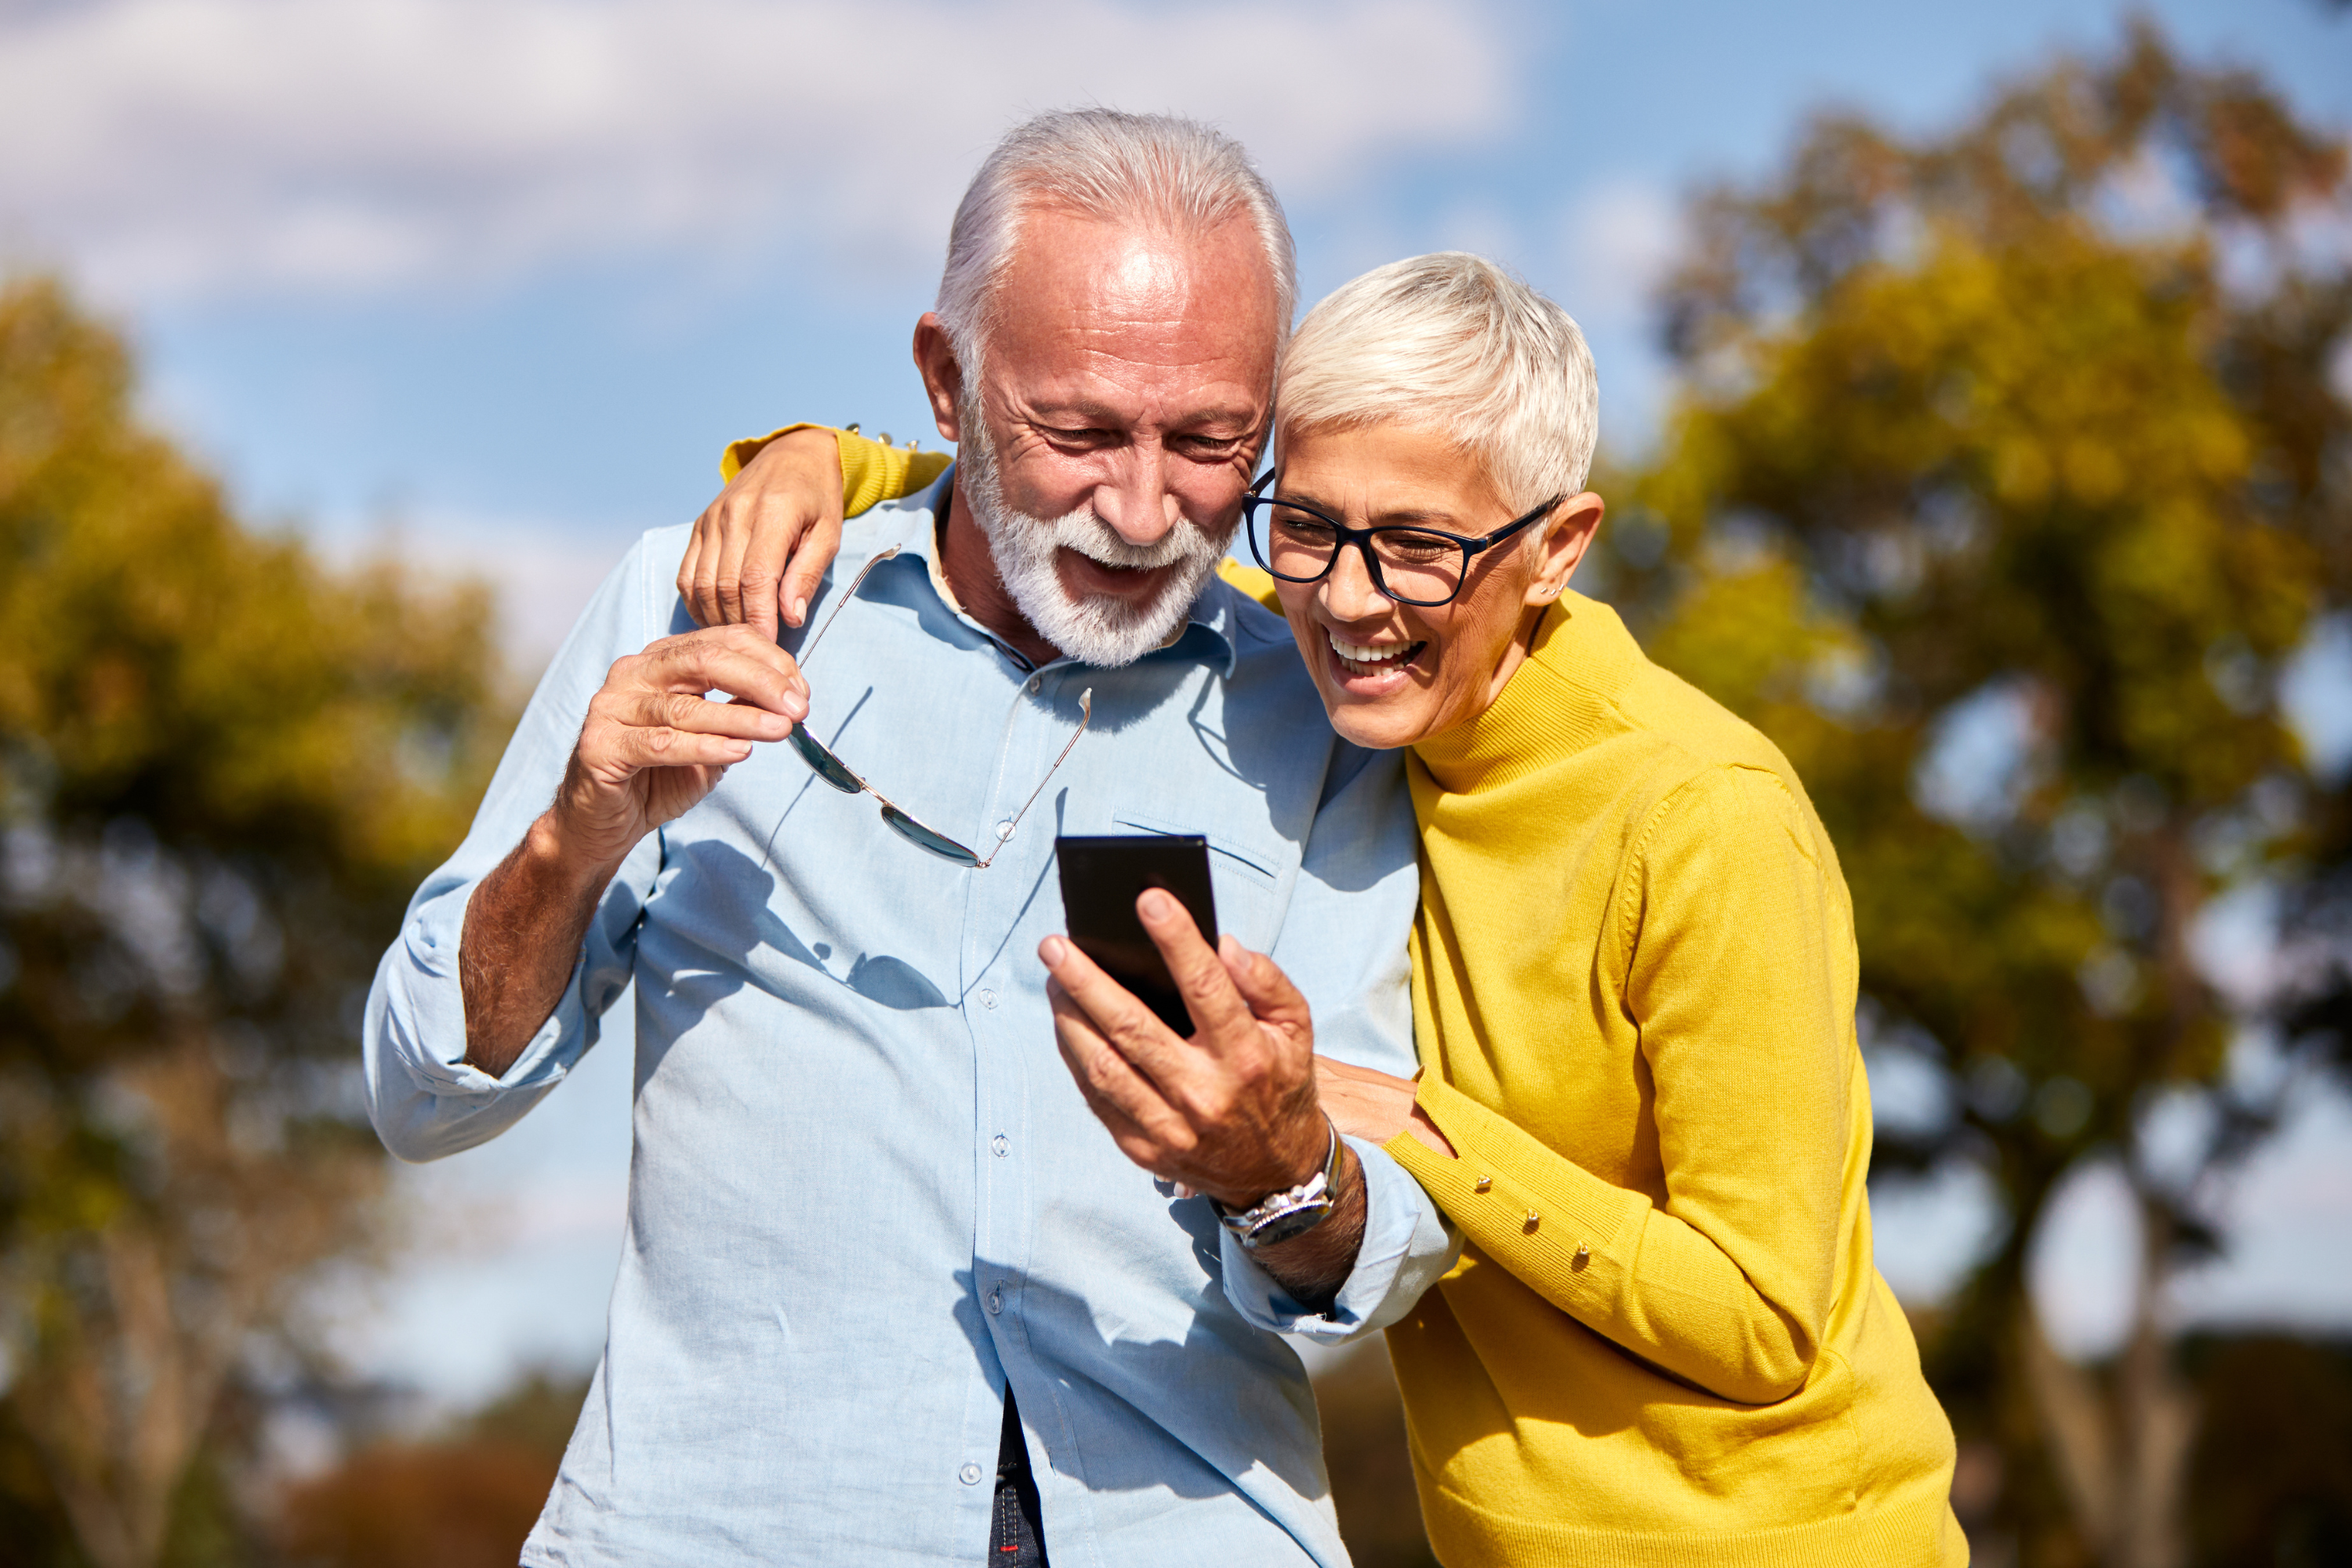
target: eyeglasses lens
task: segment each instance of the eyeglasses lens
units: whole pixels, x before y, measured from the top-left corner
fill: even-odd
[[[890,827],[908,841],[935,855],[966,867],[976,867],[980,858],[970,848],[927,827],[895,806],[886,805],[881,810],[881,816]]]
[[[1426,605],[1444,604],[1459,591],[1466,557],[1459,542],[1444,535],[1401,528],[1383,528],[1370,532],[1370,542],[1389,595],[1402,602]],[[1339,534],[1328,520],[1274,502],[1259,509],[1264,521],[1255,520],[1253,544],[1259,547],[1264,564],[1276,577],[1297,582],[1315,581],[1329,568]]]
[[[822,780],[839,791],[849,794],[858,794],[865,787],[861,781],[835,756],[805,730],[803,725],[795,723],[788,738],[806,763]]]

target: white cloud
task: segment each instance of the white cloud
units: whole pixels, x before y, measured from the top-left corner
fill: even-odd
[[[892,268],[933,266],[949,212],[980,153],[1021,113],[1087,101],[1197,114],[1238,133],[1294,201],[1343,190],[1389,152],[1477,142],[1506,128],[1517,96],[1507,31],[1484,5],[1412,0],[1141,7],[1108,0],[884,0],[861,5],[767,0],[109,0],[89,5],[0,8],[0,239],[13,251],[63,259],[106,297],[134,300],[292,290],[344,293],[500,279],[572,260],[684,253],[722,267],[786,249],[813,250]]]
[[[494,619],[509,674],[527,688],[537,679],[602,582],[635,542],[635,536],[619,530],[577,526],[542,518],[434,508],[402,515],[387,526],[325,531],[313,540],[329,563],[349,571],[382,557],[427,564],[433,573],[481,580],[494,594]]]
[[[1621,182],[1603,184],[1579,199],[1562,219],[1559,232],[1566,290],[1559,302],[1588,329],[1621,328],[1647,318],[1654,294],[1682,251],[1685,235],[1681,205],[1671,192],[1654,184]]]

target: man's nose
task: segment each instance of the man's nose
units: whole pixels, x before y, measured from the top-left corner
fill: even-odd
[[[1095,514],[1128,542],[1139,546],[1151,546],[1168,534],[1182,517],[1179,502],[1168,483],[1168,453],[1159,443],[1134,442],[1117,454],[1110,475],[1097,488],[1094,501]]]
[[[1387,615],[1391,602],[1375,586],[1361,548],[1351,544],[1339,546],[1336,560],[1317,591],[1325,609],[1333,618],[1345,622],[1366,619]]]

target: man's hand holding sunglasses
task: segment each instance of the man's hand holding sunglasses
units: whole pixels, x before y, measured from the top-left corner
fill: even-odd
[[[710,793],[729,766],[748,757],[756,743],[783,741],[809,709],[808,689],[793,657],[751,626],[737,624],[664,638],[615,663],[593,700],[554,801],[515,850],[478,887],[468,905],[459,962],[467,1026],[467,1062],[496,1077],[510,1067],[559,1001],[597,901],[625,858],[647,834],[689,809]],[[713,690],[732,699],[721,703],[705,696]]]

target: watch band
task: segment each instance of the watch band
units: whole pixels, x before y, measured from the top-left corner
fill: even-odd
[[[1303,1234],[1318,1226],[1338,1207],[1341,1142],[1336,1125],[1326,1118],[1330,1130],[1330,1147],[1323,1168],[1297,1186],[1271,1194],[1248,1209],[1235,1212],[1212,1198],[1212,1205],[1221,1223],[1247,1251],[1276,1245]]]

